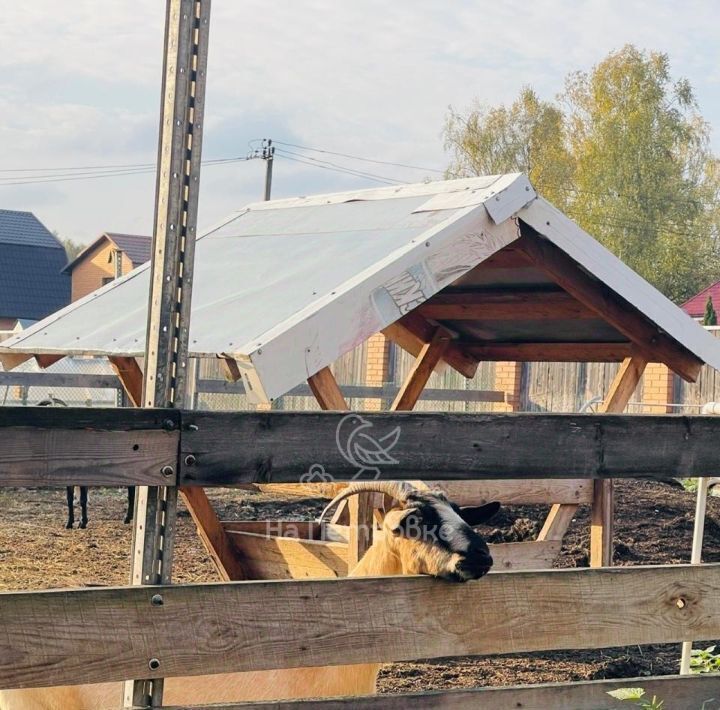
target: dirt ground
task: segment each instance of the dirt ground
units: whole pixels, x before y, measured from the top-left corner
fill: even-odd
[[[127,584],[129,570],[130,526],[123,524],[126,492],[115,489],[92,489],[90,495],[88,529],[65,530],[65,491],[40,489],[0,489],[0,590],[9,590]],[[380,692],[389,693],[458,687],[487,686],[671,674],[678,672],[679,644],[595,650],[449,659],[387,665],[382,671],[379,683]],[[653,481],[620,481],[616,488],[616,565],[635,565],[689,562],[695,496],[677,487]],[[319,514],[323,501],[297,498],[290,500],[244,491],[221,490],[208,492],[222,519],[310,519]],[[188,513],[181,508],[176,533],[174,575],[175,582],[198,582],[216,579],[212,565],[200,543]],[[536,531],[548,509],[544,506],[503,508],[493,528],[484,529],[489,540],[519,539]],[[556,567],[587,567],[588,511],[581,507],[565,539]],[[720,498],[709,499],[704,561],[720,562]]]

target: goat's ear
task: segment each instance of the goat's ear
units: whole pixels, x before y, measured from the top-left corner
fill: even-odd
[[[459,513],[463,520],[472,527],[482,524],[490,520],[499,510],[502,505],[498,502],[493,502],[482,506],[476,507],[460,507]]]
[[[387,512],[384,519],[384,526],[394,535],[399,536],[407,533],[409,527],[419,525],[418,509],[414,507],[403,509],[393,509]]]

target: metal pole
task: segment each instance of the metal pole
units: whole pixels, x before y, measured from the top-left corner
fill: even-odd
[[[271,197],[272,176],[274,157],[275,148],[272,144],[272,140],[269,138],[263,148],[262,158],[266,161],[266,171],[265,186],[264,201],[269,201]]]
[[[143,407],[183,407],[188,367],[188,339],[198,198],[211,0],[167,0],[163,84],[156,184],[156,199],[142,403]],[[166,466],[169,487],[137,488],[132,563],[132,584],[152,584],[170,583],[177,495],[176,471]],[[149,679],[125,682],[124,705],[145,707],[162,705],[163,678],[152,678],[152,672],[162,668],[163,658],[148,658]]]

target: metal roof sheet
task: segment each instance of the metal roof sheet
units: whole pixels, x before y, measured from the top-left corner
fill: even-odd
[[[247,387],[257,399],[276,398],[451,284],[461,283],[480,263],[518,238],[516,214],[604,282],[699,358],[720,369],[720,344],[647,283],[536,194],[524,175],[513,174],[257,203],[235,213],[200,238],[197,243],[189,351],[196,356],[232,355],[237,358]],[[0,351],[142,355],[150,271],[147,264],[0,345]],[[598,328],[597,339],[617,340],[616,331]],[[562,326],[572,331],[572,322]],[[587,322],[577,326],[588,330]]]
[[[64,248],[58,239],[30,212],[0,209],[0,244],[14,244],[18,245],[43,247],[62,250],[64,254]]]

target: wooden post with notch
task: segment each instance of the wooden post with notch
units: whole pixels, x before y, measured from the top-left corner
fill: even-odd
[[[188,343],[200,173],[211,0],[167,0],[155,208],[142,400],[143,408],[183,406],[188,364]],[[131,577],[133,585],[170,583],[177,496],[175,485],[164,487],[139,487],[136,496]],[[162,706],[163,680],[155,678],[125,682],[123,699],[125,706]],[[178,471],[167,466],[167,479],[176,481]],[[161,665],[163,659],[152,659]]]
[[[348,570],[352,569],[361,559],[372,544],[373,517],[372,496],[367,493],[350,497],[341,506],[333,518],[333,522],[340,520],[343,513],[347,513],[348,531]],[[324,367],[317,373],[308,378],[307,382],[317,402],[324,410],[347,411],[349,408],[337,382],[329,367]]]

